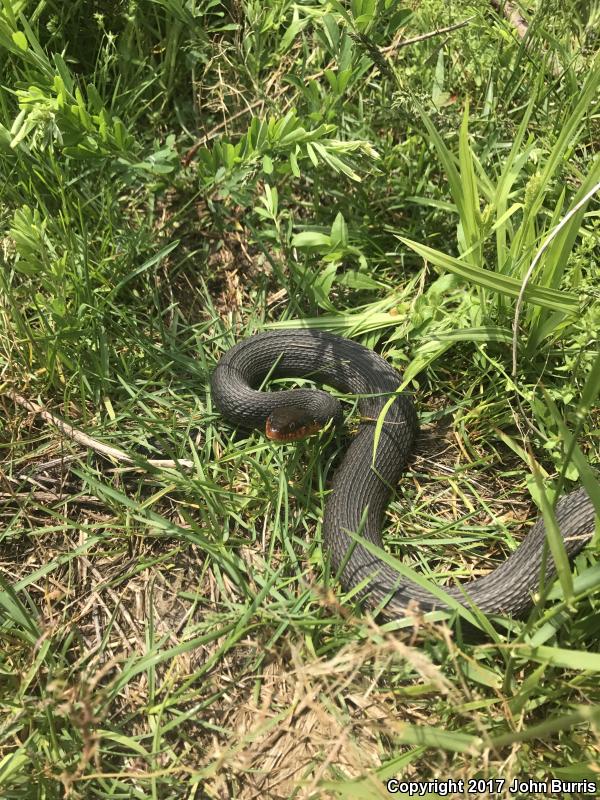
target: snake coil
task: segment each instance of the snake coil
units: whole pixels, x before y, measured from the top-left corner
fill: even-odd
[[[341,418],[341,405],[325,391],[304,388],[271,392],[256,391],[267,376],[306,378],[359,397],[361,424],[334,476],[324,513],[323,536],[333,567],[347,591],[361,584],[359,595],[366,597],[369,605],[385,604],[383,611],[387,617],[405,616],[409,603],[424,612],[446,606],[442,601],[416,583],[401,576],[347,533],[353,531],[381,548],[381,521],[392,491],[404,470],[419,427],[410,395],[396,392],[401,381],[399,373],[377,354],[355,342],[325,332],[300,329],[258,334],[237,344],[222,357],[211,379],[212,396],[221,414],[232,423],[246,428],[266,430],[269,437],[287,440]],[[546,536],[541,516],[518,548],[505,562],[483,577],[443,590],[465,606],[465,595],[485,613],[521,616],[532,606],[532,595],[539,587]],[[592,502],[583,488],[562,497],[554,512],[569,556],[575,556],[593,535],[595,514]],[[394,399],[386,410],[374,457],[376,419],[390,398]],[[548,554],[545,573],[547,581],[555,575],[554,559]]]

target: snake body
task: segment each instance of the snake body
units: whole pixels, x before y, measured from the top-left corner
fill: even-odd
[[[446,607],[445,603],[413,581],[401,576],[361,544],[362,538],[382,548],[381,530],[382,518],[392,492],[405,469],[419,427],[411,396],[397,391],[401,381],[400,374],[379,355],[357,343],[326,332],[300,329],[257,334],[237,344],[221,358],[211,378],[212,396],[219,411],[230,422],[245,428],[268,429],[271,421],[292,411],[292,418],[302,415],[318,427],[341,418],[341,407],[336,398],[321,390],[301,388],[271,392],[257,390],[268,376],[304,378],[359,397],[360,426],[335,474],[324,512],[323,529],[324,542],[334,570],[346,591],[358,586],[358,595],[366,597],[369,606],[382,605],[385,616],[400,617],[417,606],[423,612]],[[541,516],[518,548],[505,562],[483,577],[443,590],[465,606],[470,600],[486,613],[519,616],[525,614],[540,583],[546,533]],[[580,551],[593,534],[595,514],[592,502],[584,489],[579,489],[561,498],[554,512],[569,557]],[[548,581],[555,573],[554,559],[547,553],[545,576]],[[385,413],[375,449],[377,420],[385,405]]]

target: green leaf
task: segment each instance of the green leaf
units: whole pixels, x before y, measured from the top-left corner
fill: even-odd
[[[290,165],[292,172],[295,177],[299,178],[301,175],[296,154],[292,152],[289,157]]]
[[[298,127],[290,131],[280,138],[278,144],[281,146],[287,146],[291,144],[305,140],[309,135],[304,127]]]
[[[491,326],[483,326],[479,327],[467,328],[448,331],[428,331],[424,339],[427,340],[446,342],[468,341],[475,342],[498,342],[506,344],[512,344],[512,334],[510,330],[511,329]]]
[[[373,306],[377,306],[380,304],[371,304],[366,311],[360,311],[351,313],[324,315],[299,319],[291,319],[265,323],[265,328],[274,330],[281,329],[300,328],[335,331],[345,336],[356,336],[385,328],[394,328],[398,326],[399,314],[373,310]]]
[[[26,37],[23,32],[19,31],[12,32],[12,39],[19,49],[23,51],[27,51],[29,47]]]
[[[327,69],[323,72],[332,90],[337,93],[338,92],[337,77],[336,73],[331,69]]]
[[[340,94],[344,92],[352,75],[352,70],[348,68],[348,69],[339,70],[337,76],[337,87]]]
[[[416,103],[417,109],[425,125],[444,168],[454,202],[456,206],[461,220],[464,218],[464,198],[461,177],[457,168],[454,155],[449,151],[429,117],[420,105]]]
[[[310,142],[306,142],[305,146],[310,159],[315,167],[319,167],[319,163],[314,150]]]
[[[512,652],[514,658],[525,658],[543,664],[567,668],[573,670],[586,670],[594,672],[600,672],[600,654],[593,652],[576,650],[547,646],[535,646],[519,643]]]
[[[477,266],[472,265],[434,249],[403,237],[397,236],[401,241],[428,261],[461,277],[471,284],[492,290],[500,294],[516,298],[521,290],[521,282],[515,278]],[[575,315],[579,309],[578,299],[574,294],[529,284],[525,290],[524,297],[526,301],[554,310],[560,311],[566,314]]]
[[[283,53],[287,51],[296,37],[310,21],[310,17],[308,15],[301,20],[299,15],[297,6],[294,6],[292,21],[280,40],[278,48],[278,53]]]
[[[27,780],[26,776],[31,770],[31,757],[28,751],[27,744],[25,743],[13,751],[6,754],[0,762],[0,787],[4,786],[11,789],[15,785],[14,781],[16,776],[22,773],[22,781]]]
[[[263,169],[266,174],[271,175],[273,172],[273,162],[271,158],[265,153],[262,160]]]
[[[361,290],[378,290],[387,285],[384,283],[376,280],[369,275],[358,270],[349,270],[346,271],[338,277],[338,284],[351,288]]]
[[[333,247],[340,246],[338,245],[346,246],[348,242],[348,235],[347,226],[342,213],[339,211],[331,228],[330,240]]]
[[[332,14],[326,14],[322,16],[322,21],[332,52],[336,51],[339,43],[340,33],[338,24],[335,18]]]
[[[422,745],[437,750],[462,753],[475,753],[482,749],[482,739],[478,736],[458,731],[450,731],[432,726],[403,724],[398,733],[389,732],[395,741],[404,744]]]
[[[473,156],[469,145],[468,132],[469,104],[467,99],[459,136],[459,154],[460,174],[463,197],[461,220],[467,248],[464,258],[478,267],[482,261],[482,256],[480,243],[481,239],[481,218],[477,185],[473,163]]]
[[[331,244],[330,238],[328,235],[312,231],[304,231],[294,235],[292,239],[292,246],[301,248],[316,247],[320,248],[325,247],[329,248]]]
[[[315,298],[320,306],[329,310],[331,309],[331,304],[329,301],[329,294],[336,277],[338,264],[332,262],[320,271],[311,285]]]
[[[438,55],[437,63],[435,71],[432,92],[432,103],[437,109],[441,108],[450,95],[448,92],[444,91],[444,52],[443,48],[440,48]]]

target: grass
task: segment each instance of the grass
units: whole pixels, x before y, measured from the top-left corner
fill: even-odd
[[[357,419],[349,402],[347,428],[295,446],[274,446],[259,435],[232,431],[212,408],[208,379],[217,359],[237,340],[264,327],[317,325],[376,347],[401,370],[418,406],[422,429],[417,451],[385,520],[388,551],[436,585],[485,573],[516,547],[536,511],[581,481],[598,500],[599,287],[597,3],[532,3],[526,40],[484,0],[461,7],[434,0],[403,6],[362,0],[322,3],[138,0],[91,13],[89,4],[3,0],[0,11],[0,150],[2,265],[0,272],[0,796],[10,798],[386,797],[385,780],[481,779],[507,782],[483,785],[478,796],[503,796],[514,777],[600,783],[600,673],[597,540],[576,557],[572,574],[559,547],[560,577],[530,613],[478,644],[463,641],[438,614],[413,629],[377,623],[340,590],[321,547],[321,519],[330,481]],[[191,468],[142,469],[100,456],[13,401],[16,393],[130,456],[189,460]],[[467,25],[404,46],[402,42],[467,20]],[[564,786],[563,797],[591,796],[590,789]]]

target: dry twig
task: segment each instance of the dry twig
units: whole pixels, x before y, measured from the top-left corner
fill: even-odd
[[[386,52],[391,49],[395,50],[421,42],[450,32],[466,26],[476,17],[474,15],[462,21],[443,28],[434,30],[410,39],[403,40],[394,45],[389,48],[383,48],[383,52]]]
[[[193,461],[186,459],[173,460],[167,459],[148,459],[141,456],[134,458],[121,450],[103,443],[92,437],[33,402],[14,392],[7,393],[16,404],[41,417],[45,421],[58,429],[68,438],[95,452],[119,462],[143,469],[148,467],[155,468],[179,468],[183,467],[191,469],[195,466]]]

